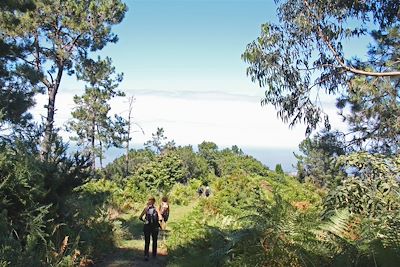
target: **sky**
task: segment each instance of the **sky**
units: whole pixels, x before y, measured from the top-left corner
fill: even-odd
[[[122,23],[114,27],[113,31],[119,35],[119,41],[115,44],[110,44],[98,54],[103,57],[110,56],[118,72],[124,72],[124,79],[119,88],[129,96],[134,96],[136,100],[133,108],[134,120],[144,130],[144,134],[136,127],[132,141],[137,144],[143,144],[158,127],[163,127],[168,138],[173,139],[179,145],[196,145],[205,140],[214,142],[220,147],[228,147],[234,145],[253,151],[287,151],[287,157],[283,156],[277,160],[294,162],[292,151],[297,150],[297,146],[305,137],[305,127],[301,125],[291,128],[277,117],[273,106],[261,107],[260,102],[264,92],[246,76],[246,65],[241,58],[247,44],[259,37],[261,23],[276,22],[276,7],[273,0],[179,0],[126,0],[129,9]],[[74,95],[83,93],[84,84],[77,82],[74,76],[64,76],[56,101],[56,126],[63,128],[71,117],[70,113],[74,105],[72,99]],[[117,98],[112,101],[112,112],[122,115],[126,114],[128,107],[127,99]],[[44,95],[37,98],[38,105],[34,108],[33,113],[37,119],[45,114],[44,105],[47,99]],[[340,125],[333,103],[329,103],[326,112],[332,115],[334,124]],[[72,134],[63,132],[66,138]]]

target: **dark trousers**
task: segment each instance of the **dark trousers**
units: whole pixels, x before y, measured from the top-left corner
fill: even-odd
[[[153,256],[156,256],[157,254],[157,242],[159,229],[158,225],[154,226],[150,224],[145,224],[143,229],[144,233],[145,241],[145,245],[144,252],[145,256],[149,256],[149,251],[150,239],[150,235],[152,238],[152,252]]]

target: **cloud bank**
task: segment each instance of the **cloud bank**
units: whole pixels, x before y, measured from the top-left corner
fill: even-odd
[[[151,138],[151,133],[155,132],[157,127],[163,127],[167,137],[175,140],[177,144],[182,145],[190,144],[195,145],[205,140],[214,142],[222,147],[236,145],[243,147],[266,148],[296,148],[304,138],[305,126],[300,124],[291,129],[278,118],[273,107],[260,107],[260,97],[256,96],[217,92],[213,91],[207,92],[148,90],[127,90],[127,94],[134,95],[136,99],[133,111],[134,122],[141,126],[145,132],[144,136],[139,130],[133,133],[134,143],[142,143]],[[56,105],[56,126],[63,130],[71,118],[70,114],[74,106],[73,99],[74,93],[62,90],[57,96]],[[128,104],[126,98],[116,98],[111,101],[112,112],[123,116],[127,114]],[[46,95],[39,95],[37,99],[37,106],[31,110],[35,119],[40,121],[40,117],[45,115]],[[334,107],[327,107],[335,125],[341,121],[335,115]],[[71,133],[60,131],[64,137],[70,137]]]

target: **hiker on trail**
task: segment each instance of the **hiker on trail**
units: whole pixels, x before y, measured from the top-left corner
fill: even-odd
[[[206,186],[205,191],[205,196],[208,197],[210,196],[211,192],[211,190],[209,186]]]
[[[157,242],[160,225],[161,220],[162,222],[162,217],[159,211],[155,205],[155,197],[150,197],[146,206],[140,215],[139,219],[144,221],[144,225],[143,230],[145,239],[145,243],[144,252],[145,260],[148,262],[149,256],[150,235],[152,238],[152,254],[154,259],[157,255]]]
[[[164,231],[166,228],[166,224],[168,220],[170,211],[170,207],[168,201],[168,199],[165,195],[163,198],[162,196],[162,201],[159,208],[161,216],[162,216],[163,221],[161,229],[162,228]]]
[[[201,197],[203,193],[203,187],[200,186],[197,191],[198,195],[198,197]]]

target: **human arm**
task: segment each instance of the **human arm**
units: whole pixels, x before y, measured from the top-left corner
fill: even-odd
[[[159,221],[160,223],[163,219],[163,218],[159,208],[156,208],[156,211],[158,215]]]
[[[144,221],[143,217],[146,213],[146,209],[145,207],[139,217],[140,220],[143,221]]]

